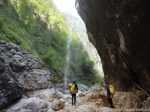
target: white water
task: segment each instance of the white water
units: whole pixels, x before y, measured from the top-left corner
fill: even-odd
[[[71,53],[70,47],[71,39],[71,32],[70,30],[69,36],[67,42],[67,47],[66,45],[67,49],[66,58],[66,62],[64,74],[65,74],[64,79],[64,86],[66,90],[67,88],[68,81],[67,78],[68,80],[69,70],[70,64],[69,64]]]

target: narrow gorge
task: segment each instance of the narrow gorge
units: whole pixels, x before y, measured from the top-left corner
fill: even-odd
[[[102,67],[104,74],[104,79],[100,78],[101,74],[95,70],[94,65],[97,61],[99,65],[99,59],[93,58],[95,62],[91,61],[89,52],[85,51],[91,47],[90,44],[86,50],[86,40],[77,38],[80,36],[70,29],[69,24],[66,19],[56,8],[52,0],[47,1],[43,0],[31,0],[27,1],[17,0],[1,0],[0,3],[0,54],[0,112],[119,112],[126,111],[124,112],[150,111],[150,74],[150,64],[149,66],[150,58],[150,40],[149,36],[150,24],[150,0],[135,0],[137,1],[125,0],[75,0],[74,4],[77,11],[86,26],[86,32],[90,41],[96,49],[101,59]],[[115,108],[111,109],[107,99],[107,90],[99,84],[104,81],[108,84],[113,84],[116,91],[113,100]],[[71,101],[71,97],[68,85],[72,78],[76,78],[79,89],[77,96],[77,101],[75,106],[72,106]],[[64,15],[68,15],[66,12]],[[91,52],[92,56],[94,53]]]

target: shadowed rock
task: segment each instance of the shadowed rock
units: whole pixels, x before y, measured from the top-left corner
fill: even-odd
[[[150,51],[149,53],[150,45],[150,32],[149,34],[150,28],[150,0],[138,0],[134,1],[128,0],[106,0],[108,1],[102,0],[76,0],[76,8],[79,14],[83,20],[86,26],[89,38],[93,43],[98,51],[102,61],[103,69],[105,76],[105,81],[110,84],[114,84],[117,90],[130,91],[135,88],[132,82],[133,81],[139,85],[146,90],[150,90],[150,80],[149,82],[150,74],[150,65],[149,67],[150,59]]]
[[[1,108],[7,105],[13,101],[14,100],[22,96],[23,89],[16,77],[16,73],[12,71],[11,67],[10,67],[6,57],[3,54],[2,56],[2,51],[0,54],[1,54],[0,57],[0,108]],[[1,51],[1,46],[0,49]]]

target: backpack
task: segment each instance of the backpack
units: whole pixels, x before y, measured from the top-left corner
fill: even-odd
[[[114,98],[115,90],[115,89],[113,85],[110,85],[109,88],[111,95],[108,97],[113,98]]]
[[[76,94],[76,87],[74,86],[77,86],[73,83],[71,83],[70,85],[69,83],[70,89],[70,93],[72,94]]]
[[[109,88],[111,95],[114,95],[115,93],[115,89],[113,85],[110,85]]]

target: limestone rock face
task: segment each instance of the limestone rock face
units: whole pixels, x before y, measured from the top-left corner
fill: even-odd
[[[0,57],[0,107],[1,109],[4,105],[5,106],[13,100],[18,98],[21,97],[23,90],[22,86],[18,83],[18,81],[15,77],[16,74],[13,72],[11,70],[8,64],[5,64],[7,63],[2,61],[4,61],[3,58]]]
[[[103,69],[105,75],[106,83],[112,84],[113,83],[118,90],[130,91],[130,90],[134,89],[134,85],[132,81],[136,82],[139,85],[146,90],[150,90],[150,80],[149,82],[150,74],[150,51],[149,53],[150,45],[150,32],[149,34],[150,28],[150,0],[138,0],[134,1],[128,0],[106,0],[108,1],[102,0],[76,0],[76,9],[86,25],[87,31],[88,36],[90,40],[94,45],[98,51],[100,55],[102,61]]]
[[[42,66],[39,61],[36,57],[32,55],[28,52],[24,50],[21,50],[18,46],[11,43],[7,43],[4,41],[0,40],[0,100],[0,108],[1,108],[12,102],[12,101],[21,97],[24,89],[24,91],[27,91],[32,90],[45,89],[50,87],[51,86],[50,77],[50,73],[44,70],[42,70]]]
[[[51,84],[50,79],[50,73],[46,72],[48,71],[37,69],[32,69],[28,71],[24,71],[24,72],[20,74],[19,72],[18,74],[18,78],[20,83],[23,85],[24,89],[24,90],[28,91],[29,90],[37,90],[41,89],[50,88]]]
[[[16,103],[10,106],[9,107],[9,108],[4,111],[6,112],[46,112],[50,109],[48,108],[51,108],[51,103],[49,103],[43,100],[39,99],[35,97],[31,97],[33,98],[26,99],[22,99],[20,100]]]
[[[7,49],[9,49],[8,45],[3,41],[0,41],[0,108],[2,108],[2,107],[7,105],[8,104],[13,100],[18,98],[21,97],[23,90],[22,86],[19,83],[19,82],[16,77],[16,73],[14,72],[13,71],[11,67],[11,63],[9,63],[9,56],[12,55],[8,53],[8,55],[5,54]],[[11,47],[12,49],[16,49],[17,51],[18,47],[12,45]],[[7,47],[6,48],[5,50],[3,46]],[[21,67],[20,65],[17,66]]]

